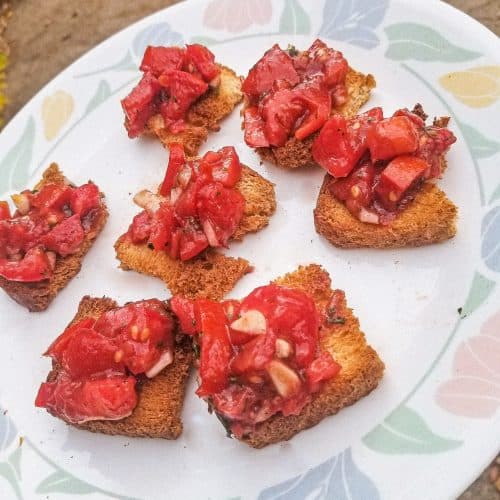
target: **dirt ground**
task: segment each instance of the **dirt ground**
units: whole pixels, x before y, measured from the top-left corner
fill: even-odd
[[[13,15],[9,22],[6,33],[7,40],[10,46],[10,63],[7,73],[7,91],[8,103],[4,116],[6,122],[46,83],[78,57],[107,37],[137,20],[160,9],[176,3],[178,0],[136,0],[132,1],[116,0],[10,0]],[[500,31],[500,0],[448,0],[449,3],[476,18],[498,35]],[[460,500],[499,500],[500,495],[488,478],[491,473],[487,470],[460,498]]]

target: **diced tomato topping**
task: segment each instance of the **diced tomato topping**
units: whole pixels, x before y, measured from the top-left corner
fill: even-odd
[[[164,180],[160,188],[160,194],[167,197],[175,184],[179,173],[186,161],[183,146],[179,143],[173,143],[169,145],[169,160]]]
[[[328,380],[336,376],[341,371],[341,367],[332,357],[330,353],[324,352],[314,360],[306,370],[306,376],[309,387],[313,390],[318,387],[318,383],[325,380]]]
[[[151,227],[149,235],[149,241],[153,246],[155,250],[165,250],[166,245],[169,243],[174,225],[174,209],[169,203],[163,202],[157,212],[154,213],[151,219]]]
[[[241,220],[244,211],[245,201],[240,192],[233,189],[226,188],[220,183],[217,182],[208,184],[201,188],[198,194],[197,208],[200,221],[211,246],[227,246],[228,240],[234,233]],[[207,227],[209,224],[215,235],[215,240],[210,240]]]
[[[174,259],[188,260],[196,256],[209,246],[216,247],[225,246],[239,224],[244,213],[245,199],[235,187],[241,177],[242,167],[234,147],[225,147],[216,152],[210,151],[199,160],[186,160],[183,150],[181,145],[174,144],[170,152],[170,157],[166,175],[160,189],[160,198],[156,198],[151,192],[146,200],[153,200],[149,205],[145,203],[148,209],[136,216],[130,226],[127,234],[133,243],[148,243],[155,251],[164,250]],[[155,208],[155,202],[159,203],[159,208]]]
[[[41,241],[47,249],[55,252],[64,257],[78,251],[85,236],[85,233],[81,223],[80,215],[77,214],[65,219],[54,227],[49,233],[44,236]]]
[[[367,144],[373,161],[390,159],[399,155],[413,153],[417,150],[418,144],[418,132],[414,123],[407,116],[393,116],[393,117],[380,121],[370,128],[367,135]]]
[[[143,73],[152,73],[155,77],[159,77],[162,74],[172,70],[180,70],[184,64],[185,56],[185,52],[182,48],[176,47],[148,46],[145,51],[141,64],[139,68]]]
[[[207,174],[214,182],[219,182],[224,186],[230,188],[234,187],[241,177],[242,167],[234,147],[230,146],[228,147],[224,147],[216,152],[207,152],[202,159],[200,168],[201,168],[202,173]]]
[[[264,54],[264,55],[252,68],[242,85],[242,91],[252,97],[255,98],[269,91],[276,80],[285,80],[291,85],[296,85],[299,81],[299,76],[294,67],[292,58],[276,44]]]
[[[189,108],[201,96],[207,92],[209,82],[212,87],[219,85],[217,78],[221,71],[214,61],[214,56],[210,50],[200,44],[188,45],[185,49],[177,47],[148,46],[144,54],[140,67],[144,74],[140,82],[122,102],[122,106],[126,117],[125,124],[129,137],[136,137],[145,131],[148,120],[155,115],[160,114],[163,118],[162,128],[169,130],[173,134],[181,133],[185,128],[185,122]]]
[[[128,375],[144,374],[148,377],[154,376],[173,361],[173,321],[160,300],[153,299],[130,304],[104,312],[97,320],[87,318],[68,327],[51,345],[46,353],[58,363],[59,367],[56,380],[41,385],[35,404],[68,421],[75,422],[100,419],[119,419],[130,414],[137,403],[135,388],[136,378]]]
[[[186,45],[186,56],[193,64],[206,82],[210,82],[220,74],[220,70],[215,63],[215,55],[207,48],[199,44],[194,44],[190,45]]]
[[[335,177],[345,177],[351,172],[357,162],[360,158],[360,154],[352,146],[352,138],[347,128],[347,123],[346,119],[339,115],[335,115],[330,120],[325,123],[318,136],[313,143],[312,150],[312,154],[315,161]]]
[[[124,373],[124,367],[121,361],[117,363],[114,358],[117,348],[104,336],[93,329],[80,327],[69,339],[61,356],[61,366],[70,377],[74,379],[78,379],[94,375],[104,374],[107,371],[120,373]]]
[[[441,175],[444,154],[456,140],[452,132],[446,128],[449,119],[443,118],[435,121],[432,126],[425,126],[425,115],[420,105],[417,105],[413,112],[403,109],[396,111],[392,117],[383,120],[382,108],[376,108],[348,120],[338,116],[332,117],[324,126],[313,144],[312,151],[314,159],[334,177],[328,184],[329,191],[334,197],[343,202],[348,210],[363,222],[375,224],[387,224],[395,218],[398,211],[402,210],[412,198],[423,182]]]
[[[201,384],[196,392],[198,396],[203,397],[219,392],[226,387],[229,381],[229,363],[233,353],[228,334],[228,330],[224,310],[220,304],[206,300],[198,300],[195,305],[196,319],[199,330],[202,332],[201,341],[200,370]]]
[[[247,145],[254,147],[268,147],[270,144],[266,136],[264,128],[265,123],[264,120],[260,114],[257,106],[253,106],[245,109],[244,114],[244,139]]]
[[[424,159],[410,155],[402,155],[395,158],[386,166],[382,172],[378,183],[375,188],[378,197],[386,209],[391,210],[395,210],[398,203],[408,191],[411,188],[420,180],[424,179],[425,173],[429,170],[430,166]]]
[[[200,397],[208,397],[218,414],[229,422],[231,431],[240,437],[254,428],[259,423],[280,412],[284,415],[298,414],[312,398],[312,394],[320,390],[323,382],[336,376],[340,369],[329,353],[319,353],[319,316],[314,301],[303,291],[271,284],[256,289],[242,301],[228,300],[218,303],[203,299],[191,301],[176,296],[171,301],[173,311],[178,314],[181,327],[185,323],[187,332],[201,334],[198,338],[201,347],[200,364],[200,386],[197,393]],[[193,324],[193,302],[196,328]]]
[[[53,267],[45,251],[39,247],[34,247],[27,251],[23,258],[19,261],[11,261],[4,258],[0,258],[0,276],[10,281],[25,282],[35,282],[49,279],[53,273]]]
[[[4,220],[12,218],[11,217],[10,208],[8,203],[5,201],[0,201],[0,220]]]
[[[94,183],[88,183],[74,189],[71,193],[70,202],[70,207],[73,213],[82,217],[89,213],[90,211],[98,208],[101,206],[99,189]]]
[[[283,51],[275,44],[250,71],[242,86],[242,90],[246,95],[248,105],[244,114],[245,141],[252,147],[282,146],[292,136],[301,141],[320,129],[329,117],[333,106],[341,106],[347,98],[345,83],[348,65],[341,53],[330,48],[317,39],[307,51],[299,52],[292,48],[288,50],[291,55]]]
[[[166,88],[169,93],[170,97],[166,103],[165,107],[160,110],[164,118],[168,120],[176,120],[183,119],[190,106],[202,95],[208,90],[208,84],[195,75],[183,71],[173,70],[161,75],[158,80],[161,85]]]
[[[182,228],[179,244],[179,254],[182,261],[188,260],[194,257],[206,249],[209,245],[207,238],[198,223],[197,223],[191,219],[186,219]]]
[[[183,297],[175,296],[171,299],[170,304],[172,310],[179,320],[181,331],[186,334],[193,335],[198,332],[197,328],[194,305],[193,301]]]
[[[116,420],[124,418],[130,414],[137,404],[137,395],[135,389],[136,381],[134,377],[115,376],[104,378],[90,379],[79,381],[62,380],[54,382],[46,382],[41,385],[35,401],[35,406],[47,408],[53,414],[62,418],[69,423],[79,424],[91,420]]]
[[[145,73],[138,84],[121,102],[122,107],[126,117],[125,124],[129,137],[132,138],[139,136],[143,131],[148,120],[154,113],[155,108],[154,104],[154,100],[161,88],[161,86],[157,79],[150,73]]]
[[[295,136],[298,140],[302,140],[310,135],[320,129],[327,120],[330,114],[332,103],[330,94],[328,88],[320,78],[314,78],[312,81],[308,81],[307,84],[301,83],[295,87],[294,92],[298,101],[302,103],[307,112],[301,124],[295,131]]]
[[[37,209],[41,215],[48,213],[51,209],[60,210],[65,206],[69,204],[71,198],[72,190],[70,186],[50,183],[44,185],[39,191],[31,195],[31,205]]]
[[[152,217],[147,211],[143,211],[135,216],[129,230],[130,235],[133,243],[142,243],[148,239],[151,233],[152,225]]]
[[[56,361],[61,362],[63,352],[64,352],[70,340],[77,334],[79,330],[84,329],[89,329],[93,327],[95,320],[91,318],[85,318],[68,327],[48,348],[44,355],[52,357]]]

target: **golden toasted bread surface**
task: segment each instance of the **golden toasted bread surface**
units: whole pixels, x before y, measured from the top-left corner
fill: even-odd
[[[90,249],[98,235],[105,225],[108,215],[107,210],[103,200],[103,207],[94,221],[92,228],[87,234],[78,252],[64,257],[58,256],[52,278],[34,283],[9,281],[0,276],[0,285],[11,298],[31,311],[41,311],[46,309],[55,297],[81,269],[83,258]],[[39,189],[45,184],[50,183],[60,184],[67,181],[59,169],[57,164],[52,163],[45,171],[41,180],[34,188]]]
[[[314,212],[314,220],[316,231],[335,246],[345,248],[386,248],[415,247],[444,241],[453,237],[456,233],[457,208],[434,183],[425,183],[412,202],[388,225],[376,225],[361,222],[348,211],[344,204],[336,199],[329,192],[328,187],[331,177],[327,174],[324,179]]]
[[[289,439],[302,430],[312,427],[328,416],[336,413],[343,408],[354,403],[377,387],[384,370],[384,365],[376,353],[367,343],[356,318],[344,302],[336,313],[346,321],[342,324],[322,324],[320,331],[320,346],[322,350],[330,352],[334,358],[342,367],[338,375],[326,383],[319,393],[314,395],[312,400],[299,415],[284,416],[279,413],[259,424],[252,433],[241,439],[251,446],[257,448]],[[276,284],[302,290],[312,297],[319,311],[324,311],[331,299],[332,292],[330,276],[322,267],[316,264],[300,266],[297,271],[288,274],[274,281]]]
[[[232,258],[212,250],[205,251],[200,256],[184,262],[177,259],[173,259],[165,252],[152,251],[146,244],[139,245],[131,243],[125,236],[121,236],[115,244],[116,254],[121,263],[120,267],[126,270],[132,270],[157,277],[164,281],[173,294],[178,294],[190,298],[201,297],[219,300],[234,287],[237,281],[252,270],[248,261],[242,258]],[[276,204],[273,184],[248,167],[243,166],[241,179],[236,186],[245,199],[245,207],[243,217],[232,239],[241,240],[246,233],[258,231],[267,225],[270,217],[276,209]]]
[[[206,140],[210,131],[219,131],[221,120],[231,113],[237,104],[242,100],[241,81],[234,71],[224,66],[219,65],[221,70],[220,77],[220,85],[214,89],[210,89],[207,93],[194,103],[188,112],[185,130],[174,134],[165,128],[162,116],[158,114],[152,117],[147,124],[148,131],[156,134],[161,141],[167,148],[172,143],[182,143],[187,155],[192,156],[197,154],[200,147]]]
[[[171,439],[176,439],[182,433],[182,423],[181,416],[186,384],[192,363],[193,357],[191,345],[186,338],[176,344],[173,363],[165,368],[162,372],[152,379],[142,378],[138,380],[138,404],[131,415],[121,420],[99,420],[86,422],[75,427],[95,432],[132,437],[147,437]],[[81,301],[76,315],[70,325],[86,318],[97,318],[105,312],[118,306],[111,298],[93,298],[85,295]],[[54,380],[57,375],[58,368],[54,367],[46,381]]]
[[[283,146],[278,147],[258,148],[256,149],[261,158],[284,168],[290,168],[292,169],[307,166],[313,166],[317,165],[312,156],[312,144],[320,132],[316,132],[301,142],[294,137],[289,138]],[[355,116],[363,105],[368,101],[371,91],[376,85],[375,79],[371,74],[365,75],[350,68],[346,77],[346,84],[348,95],[348,101],[339,109],[332,109],[332,113],[339,113],[348,118]]]

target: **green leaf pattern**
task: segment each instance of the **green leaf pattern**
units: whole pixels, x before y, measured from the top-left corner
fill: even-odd
[[[279,29],[280,33],[287,34],[309,34],[311,29],[310,21],[308,15],[298,1],[299,0],[285,0],[285,4],[284,9],[281,15]]]
[[[0,164],[0,193],[13,189],[24,189],[29,179],[29,170],[31,162],[35,137],[35,123],[34,118],[30,116],[23,132],[16,143],[12,147],[3,158]]]
[[[90,485],[81,481],[62,470],[58,470],[47,477],[38,485],[35,491],[40,494],[55,493],[87,494],[96,491],[96,489]]]
[[[478,58],[481,54],[455,45],[446,40],[439,32],[427,26],[415,23],[404,22],[391,25],[385,28],[390,43],[385,55],[390,59],[400,61],[406,60],[456,62],[465,61]]]
[[[89,102],[86,109],[85,114],[86,115],[92,111],[109,98],[111,94],[111,90],[108,82],[104,80],[101,80],[96,91],[96,92]]]
[[[486,278],[477,271],[474,276],[472,284],[464,306],[460,310],[460,314],[461,318],[464,318],[475,310],[485,301],[492,291],[496,283]]]
[[[459,126],[466,140],[472,155],[477,159],[490,157],[499,152],[500,152],[500,143],[486,137],[473,127],[460,121]]]
[[[364,444],[369,448],[375,451],[385,454],[433,454],[447,451],[459,447],[463,442],[442,437],[434,433],[428,426],[422,417],[415,411],[402,404],[381,423],[363,438]]]

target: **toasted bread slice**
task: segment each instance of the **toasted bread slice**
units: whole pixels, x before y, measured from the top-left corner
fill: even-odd
[[[331,178],[327,173],[324,179],[314,212],[314,219],[316,231],[337,247],[348,248],[385,248],[414,247],[441,242],[453,237],[456,233],[457,208],[434,183],[425,183],[412,202],[388,225],[376,225],[361,222],[350,213],[343,203],[334,198],[328,191],[328,184]]]
[[[65,257],[57,256],[56,263],[53,275],[50,279],[30,283],[9,281],[0,276],[0,285],[10,297],[33,312],[45,310],[55,297],[80,270],[84,256],[90,249],[96,238],[103,228],[108,216],[106,207],[103,201],[103,208],[93,221],[91,230],[87,233],[79,251]],[[66,179],[59,169],[57,163],[53,163],[45,170],[41,181],[34,187],[39,190],[45,183],[66,183]]]
[[[188,156],[196,156],[201,145],[206,141],[209,131],[218,131],[220,127],[220,121],[229,114],[242,99],[241,86],[241,81],[234,71],[219,64],[221,70],[220,77],[220,84],[216,89],[211,89],[197,101],[193,105],[188,112],[185,129],[181,132],[174,134],[165,128],[162,116],[158,114],[149,119],[147,126],[148,130],[157,135],[166,148],[172,143],[182,143]]]
[[[167,367],[151,380],[144,377],[138,379],[138,404],[130,416],[120,420],[96,420],[77,425],[76,427],[94,432],[132,437],[147,437],[171,439],[176,439],[182,433],[182,425],[181,414],[185,393],[185,389],[193,359],[192,348],[187,338],[176,339],[173,363]],[[96,318],[105,312],[116,307],[116,302],[109,298],[93,298],[85,295],[80,302],[78,310],[70,325],[86,318]],[[58,366],[54,366],[48,377],[47,382],[55,380],[59,370]]]
[[[170,257],[166,252],[159,252],[152,250],[145,244],[137,245],[132,243],[123,234],[115,244],[116,254],[121,263],[120,268],[127,270],[132,270],[160,278],[165,282],[173,294],[178,294],[190,298],[202,297],[214,300],[219,300],[232,289],[238,280],[244,275],[251,272],[251,267],[246,259],[229,257],[210,249],[193,259],[184,262]],[[276,208],[274,185],[248,167],[243,166],[241,179],[236,186],[246,200],[243,217],[232,239],[241,240],[245,234],[258,231],[267,225]]]
[[[257,425],[254,431],[240,440],[255,448],[261,448],[270,444],[290,439],[299,432],[317,424],[326,417],[334,414],[343,408],[354,403],[377,387],[384,370],[384,365],[376,353],[366,342],[364,335],[360,330],[359,322],[347,306],[345,301],[336,313],[346,322],[322,326],[320,330],[320,346],[322,350],[330,352],[334,358],[342,367],[338,375],[326,383],[320,392],[314,395],[312,400],[299,415],[284,416],[280,413]],[[331,281],[327,272],[316,263],[306,266],[300,266],[297,270],[273,281],[279,285],[300,289],[313,298],[318,310],[324,310],[331,299]],[[218,416],[223,421],[224,417]]]
[[[312,144],[319,133],[318,131],[302,141],[298,140],[294,137],[289,138],[283,146],[277,147],[255,148],[261,158],[284,168],[288,168],[292,169],[300,167],[308,167],[317,165],[312,156]],[[332,113],[339,113],[348,118],[355,116],[363,105],[368,101],[371,91],[376,85],[374,77],[371,74],[365,75],[350,68],[346,77],[346,84],[348,95],[348,101],[339,109],[332,109]]]

